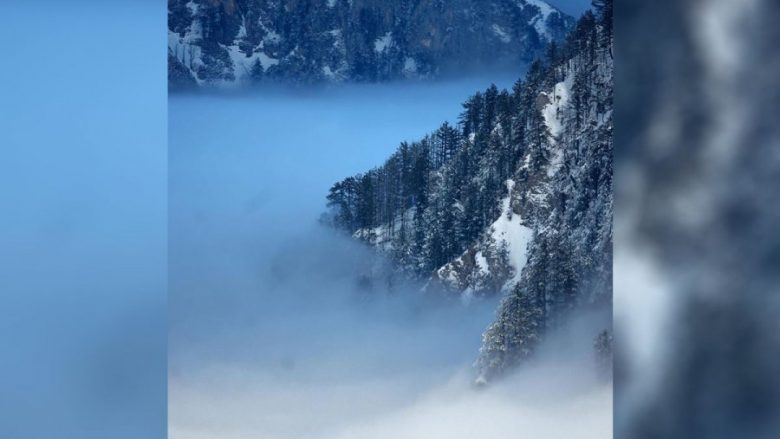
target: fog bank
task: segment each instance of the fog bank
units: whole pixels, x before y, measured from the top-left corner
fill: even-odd
[[[489,84],[486,80],[473,80],[430,85],[359,87],[291,95],[276,93],[243,97],[179,96],[170,99],[170,183],[169,286],[170,311],[169,424],[171,438],[365,438],[496,437],[543,434],[547,437],[609,437],[611,433],[611,388],[596,385],[589,352],[566,352],[566,361],[559,355],[573,334],[562,334],[535,364],[489,389],[474,389],[471,365],[479,349],[482,332],[493,318],[498,298],[469,304],[422,296],[417,286],[392,273],[389,264],[367,247],[316,224],[328,189],[334,181],[379,164],[404,140],[415,140],[447,120],[455,123],[462,99]]]

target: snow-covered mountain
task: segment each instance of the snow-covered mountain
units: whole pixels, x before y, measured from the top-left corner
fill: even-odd
[[[334,184],[328,197],[331,211],[328,221],[391,256],[403,271],[427,281],[425,290],[433,294],[455,294],[466,300],[482,295],[499,294],[504,295],[494,323],[485,332],[478,365],[482,377],[488,380],[530,356],[547,331],[563,324],[575,309],[612,309],[612,101],[613,83],[611,1],[597,14],[586,12],[562,45],[549,45],[545,59],[533,62],[526,76],[506,92],[493,86],[467,100],[457,128],[446,124],[416,143],[405,144],[380,167]],[[609,321],[592,336],[599,352],[609,352]]]
[[[532,60],[551,41],[560,41],[574,23],[573,19],[541,0],[193,0],[169,0],[169,81],[172,87],[250,83],[261,81],[309,83],[355,81],[373,82],[407,78],[424,78],[465,73],[469,71],[499,67],[515,68]]]

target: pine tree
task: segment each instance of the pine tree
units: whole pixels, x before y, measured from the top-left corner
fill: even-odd
[[[513,365],[530,357],[535,351],[541,339],[541,335],[544,330],[543,316],[544,312],[542,305],[519,285],[502,302],[501,309],[505,310],[487,330],[483,336],[483,345],[480,358],[477,366],[486,373],[490,375],[498,375]]]

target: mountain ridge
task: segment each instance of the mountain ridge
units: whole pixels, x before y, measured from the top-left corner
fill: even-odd
[[[492,86],[465,101],[458,126],[446,124],[417,142],[404,143],[383,165],[334,184],[328,195],[330,213],[326,221],[392,257],[401,271],[428,282],[425,288],[430,293],[456,294],[464,300],[497,293],[503,296],[495,320],[485,332],[477,366],[481,381],[494,379],[530,357],[547,333],[563,325],[578,311],[597,308],[603,315],[600,329],[592,335],[596,352],[610,352],[612,281],[612,109],[613,77],[611,18],[611,1],[607,0],[596,15],[589,11],[582,16],[563,44],[550,43],[545,58],[532,63],[525,77],[517,81],[511,91]]]
[[[572,18],[542,0],[456,0],[447,2],[435,0],[169,0],[168,25],[169,83],[173,89],[201,86],[231,86],[271,82],[309,84],[351,82],[383,82],[401,79],[429,79],[451,75],[462,75],[475,70],[499,67],[515,68],[536,58],[550,41],[561,41],[574,23]]]

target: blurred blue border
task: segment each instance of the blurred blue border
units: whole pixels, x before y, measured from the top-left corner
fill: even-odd
[[[0,3],[0,40],[4,41],[0,74],[0,363],[0,438],[161,438],[167,436],[166,345],[167,219],[166,7],[159,1],[72,2],[7,0]]]

